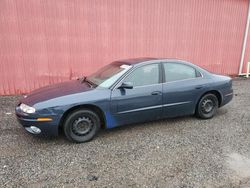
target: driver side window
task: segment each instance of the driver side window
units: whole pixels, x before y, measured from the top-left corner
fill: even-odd
[[[131,73],[124,81],[125,82],[130,82],[132,83],[134,87],[141,86],[143,86],[157,84],[159,83],[159,68],[158,64],[149,64],[151,65],[146,65],[138,68]]]

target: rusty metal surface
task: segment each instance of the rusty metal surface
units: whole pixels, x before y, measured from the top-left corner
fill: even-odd
[[[63,0],[59,1],[53,0],[0,0],[0,95],[24,93],[45,85],[70,79],[82,75],[87,75],[103,65],[117,59],[147,56],[148,57],[168,57],[188,60],[216,73],[229,74],[237,74],[238,70],[247,13],[248,0],[187,0],[155,0],[105,0],[101,1],[97,0],[71,1]]]

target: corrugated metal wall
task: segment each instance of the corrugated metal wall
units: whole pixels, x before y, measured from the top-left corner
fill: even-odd
[[[13,94],[27,92],[45,85],[70,79],[77,76],[88,74],[103,65],[117,59],[146,56],[157,57],[171,57],[189,60],[214,72],[225,74],[238,74],[239,64],[247,13],[248,0],[144,0],[59,0],[0,0],[0,94]]]

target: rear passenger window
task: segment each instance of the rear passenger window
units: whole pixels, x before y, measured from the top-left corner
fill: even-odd
[[[187,65],[176,63],[164,63],[165,76],[165,80],[166,82],[175,81],[181,80],[194,78],[199,77],[202,75],[192,67]]]

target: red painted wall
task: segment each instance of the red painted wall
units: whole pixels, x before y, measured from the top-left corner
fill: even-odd
[[[168,57],[185,59],[206,68],[211,71],[224,74],[237,74],[239,66],[244,31],[246,22],[248,0],[141,0],[59,0],[0,0],[0,95],[23,93],[45,85],[70,79],[77,76],[89,74],[99,67],[117,59],[147,56],[156,57]]]

